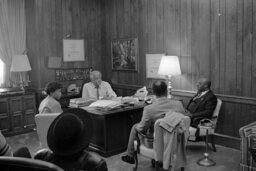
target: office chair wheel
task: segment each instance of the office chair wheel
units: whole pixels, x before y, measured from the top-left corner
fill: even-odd
[[[151,161],[151,166],[154,167],[155,167],[156,162],[155,161],[153,158]]]

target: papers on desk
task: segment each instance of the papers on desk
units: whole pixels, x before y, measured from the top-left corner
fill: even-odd
[[[88,100],[85,98],[73,98],[75,99],[70,99],[70,101],[69,106],[72,107],[77,107],[75,108],[79,107],[88,106],[93,102],[96,100]]]
[[[92,107],[100,109],[109,110],[111,110],[119,107],[123,104],[121,102],[112,100],[98,100],[94,102],[89,105],[89,107]]]

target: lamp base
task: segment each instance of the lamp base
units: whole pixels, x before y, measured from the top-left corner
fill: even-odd
[[[167,98],[170,99],[172,98],[172,90],[171,79],[171,75],[167,75],[166,77],[167,87]]]

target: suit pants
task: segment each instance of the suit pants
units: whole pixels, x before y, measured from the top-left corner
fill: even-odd
[[[127,152],[129,156],[133,156],[135,150],[134,147],[134,140],[136,139],[137,135],[137,130],[136,128],[138,124],[134,124],[131,130],[130,134],[127,148]]]

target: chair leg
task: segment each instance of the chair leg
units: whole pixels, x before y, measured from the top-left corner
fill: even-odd
[[[137,170],[138,166],[138,160],[137,151],[135,151],[134,154],[135,164],[135,168],[134,166],[133,170]]]
[[[210,135],[211,139],[212,149],[215,153],[216,151],[215,142],[214,135]]]

